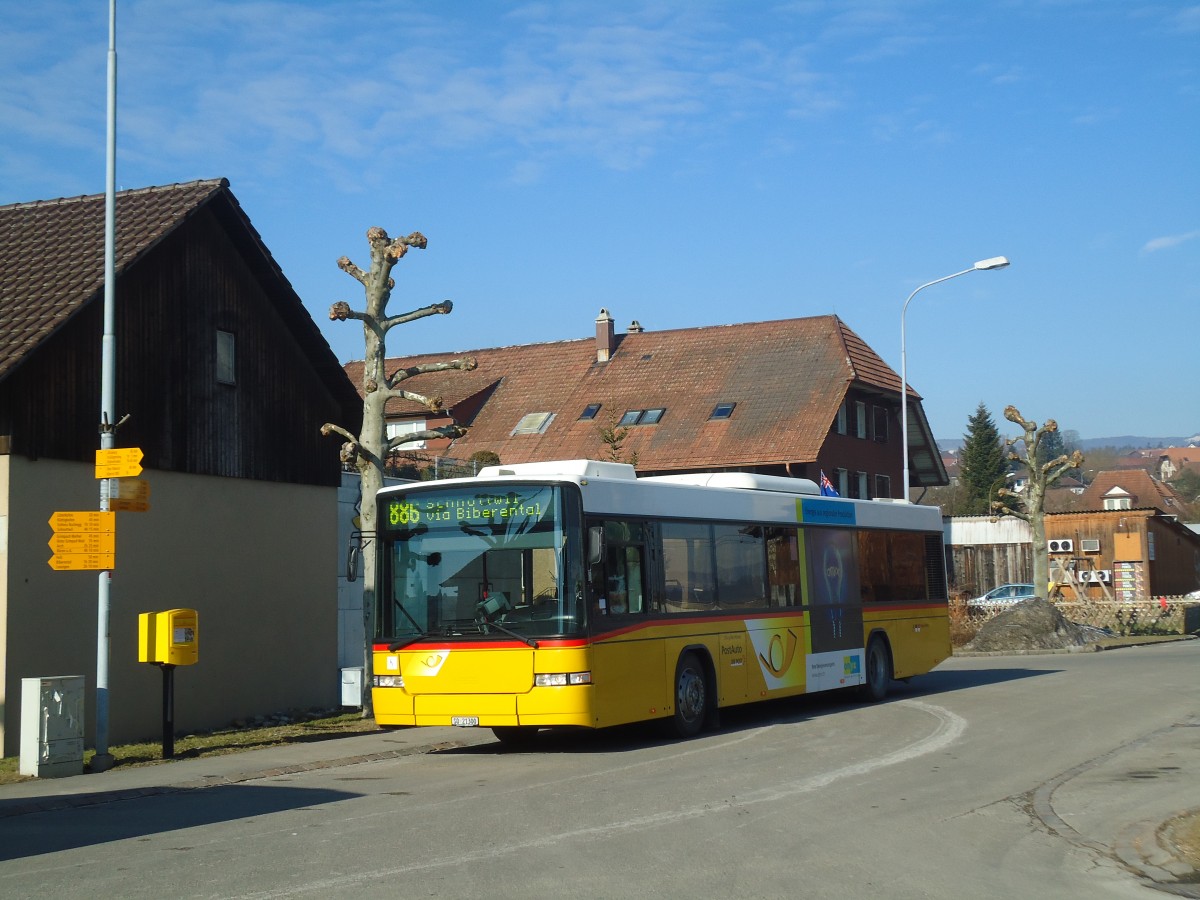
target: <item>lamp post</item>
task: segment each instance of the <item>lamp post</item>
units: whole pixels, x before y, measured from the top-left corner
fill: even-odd
[[[1006,257],[999,256],[976,262],[972,267],[920,285],[908,296],[902,308],[901,325],[901,413],[903,466],[902,485],[904,489],[904,500],[908,502],[910,481],[907,404],[906,347],[905,319],[908,306],[917,293],[926,288],[971,272],[1004,268],[1010,264]]]

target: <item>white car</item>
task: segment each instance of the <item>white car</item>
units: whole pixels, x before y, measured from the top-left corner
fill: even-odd
[[[970,599],[966,602],[969,607],[985,608],[1006,607],[1038,596],[1033,584],[1003,584],[979,597]]]

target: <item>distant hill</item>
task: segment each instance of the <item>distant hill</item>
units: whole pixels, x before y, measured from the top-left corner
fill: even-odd
[[[1148,437],[1128,435],[1109,437],[1080,439],[1080,449],[1086,451],[1090,449],[1110,447],[1120,449],[1135,449],[1195,446],[1200,446],[1200,432],[1189,437]],[[959,450],[964,442],[962,438],[946,440],[937,439],[938,447],[945,452]]]

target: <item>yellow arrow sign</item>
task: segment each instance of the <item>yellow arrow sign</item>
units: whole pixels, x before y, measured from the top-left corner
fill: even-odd
[[[96,450],[95,478],[100,479],[119,478],[139,475],[142,471],[141,461],[144,455],[140,448],[116,448]]]
[[[109,500],[109,509],[115,512],[125,511],[134,512],[145,512],[150,510],[150,504],[145,500],[117,498]]]
[[[49,565],[56,570],[110,570],[115,568],[115,554],[64,553],[66,554],[55,554],[49,561]]]
[[[114,481],[115,488],[111,494],[112,498],[130,501],[148,501],[150,497],[150,483],[144,479],[134,478],[119,478]]]
[[[112,555],[115,551],[115,532],[56,532],[47,543],[54,554],[101,554]]]
[[[115,512],[91,511],[60,511],[52,514],[48,521],[51,527],[57,532],[114,532],[116,520]]]

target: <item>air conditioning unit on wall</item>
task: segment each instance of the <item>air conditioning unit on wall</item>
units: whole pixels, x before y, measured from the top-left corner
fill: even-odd
[[[1053,554],[1062,553],[1068,553],[1073,552],[1073,541],[1070,539],[1052,539],[1048,541],[1048,551]]]
[[[1082,552],[1087,553],[1100,553],[1100,539],[1081,539],[1080,543]]]
[[[1079,582],[1088,583],[1111,583],[1111,570],[1087,570],[1079,572]]]

